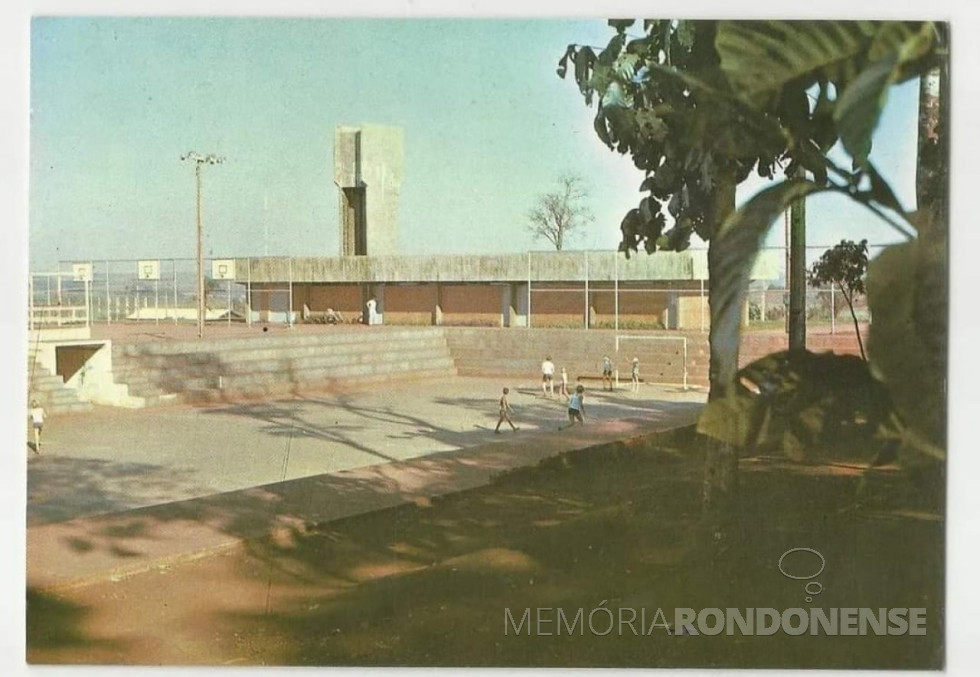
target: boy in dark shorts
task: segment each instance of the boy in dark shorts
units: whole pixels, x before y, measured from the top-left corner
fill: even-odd
[[[569,401],[568,408],[568,412],[569,424],[559,427],[559,430],[572,426],[577,422],[584,425],[584,386],[578,385],[575,390]]]
[[[499,418],[494,432],[499,435],[501,423],[505,421],[509,424],[514,431],[520,429],[514,425],[510,417],[512,410],[507,399],[507,395],[509,394],[509,388],[503,388],[503,393],[499,401]]]
[[[602,375],[603,389],[613,390],[613,379],[612,381],[613,371],[612,362],[608,356],[604,354],[602,361]]]

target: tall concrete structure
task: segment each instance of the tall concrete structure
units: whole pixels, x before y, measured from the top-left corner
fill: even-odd
[[[335,130],[334,157],[334,178],[339,191],[340,256],[397,255],[397,214],[403,171],[404,148],[403,130],[398,127],[371,125],[356,126],[338,126]]]

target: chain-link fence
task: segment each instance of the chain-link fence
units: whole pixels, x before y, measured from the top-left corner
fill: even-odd
[[[815,287],[807,282],[805,305],[808,331],[812,329],[834,333],[841,331],[852,333],[854,319],[861,323],[869,321],[870,315],[865,294],[855,294],[849,301],[838,287],[831,285]],[[752,281],[748,296],[746,324],[751,329],[785,328],[789,311],[789,290],[786,283],[788,262],[785,247],[767,247],[766,251],[783,253],[783,260],[780,277],[770,281]],[[832,245],[809,245],[806,249],[807,270],[825,253]],[[879,254],[889,245],[877,244],[868,246],[869,261]]]
[[[58,272],[32,272],[30,280],[30,326],[88,323],[197,323],[197,269],[195,259],[171,259],[148,260],[61,261]],[[589,261],[593,261],[593,276],[599,271],[598,262],[620,256],[612,252],[562,252],[562,255],[581,256],[585,265],[573,267],[582,271],[564,285],[528,284],[528,311],[536,316],[532,326],[549,326],[542,299],[551,298],[554,322],[565,322],[594,328],[645,329],[667,328],[663,315],[648,311],[652,303],[637,303],[646,296],[679,292],[692,301],[684,329],[708,329],[706,262],[703,250],[692,249],[693,256],[704,260],[694,266],[694,275],[682,288],[653,279],[638,286],[615,271],[612,283],[608,273],[602,281],[590,279]],[[293,279],[282,280],[282,288],[252,288],[248,284],[212,277],[212,264],[219,259],[205,259],[205,304],[207,321],[243,322],[253,318],[248,306],[265,308],[277,315],[302,318],[293,305]],[[782,247],[768,247],[763,249],[766,265],[756,267],[765,272],[751,283],[743,321],[748,330],[785,328],[790,298],[786,284],[786,250]],[[849,307],[839,289],[807,287],[806,299],[808,331],[854,331]],[[853,298],[855,312],[860,322],[869,319],[865,297]],[[831,246],[813,245],[807,247],[808,268]],[[605,297],[609,308],[595,316],[596,299]],[[886,245],[869,245],[869,258],[876,256]],[[527,253],[529,270],[537,253]],[[588,321],[585,317],[591,307],[593,315]]]
[[[33,324],[68,324],[86,321],[78,308],[85,308],[87,295],[88,321],[92,323],[143,322],[197,323],[197,268],[195,259],[160,259],[156,260],[105,260],[60,262],[58,271],[47,273],[32,272],[30,286],[31,320]],[[210,274],[212,261],[208,258],[205,262],[205,306],[207,320],[239,321],[246,318],[247,302],[247,289],[231,280],[214,279]]]

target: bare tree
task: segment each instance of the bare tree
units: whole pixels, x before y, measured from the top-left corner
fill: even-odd
[[[584,204],[589,192],[584,187],[582,178],[573,174],[563,174],[557,179],[558,189],[538,196],[533,207],[527,213],[528,222],[527,227],[536,239],[544,238],[553,244],[557,251],[561,251],[568,236],[583,225],[595,221],[591,210]]]

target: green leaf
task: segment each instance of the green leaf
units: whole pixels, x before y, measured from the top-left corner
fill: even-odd
[[[915,60],[925,55],[933,44],[935,37],[935,25],[931,22],[905,22],[892,21],[882,23],[869,48],[868,57],[873,62],[884,58],[893,53],[898,53],[900,61],[905,62]]]
[[[615,29],[619,33],[623,32],[634,24],[636,20],[634,19],[608,19],[608,25]]]
[[[695,25],[694,21],[688,20],[678,21],[676,31],[678,43],[683,47],[688,50],[693,47],[695,38]]]
[[[610,41],[606,48],[597,56],[597,63],[607,66],[611,66],[620,54],[627,37],[623,34],[616,34]]]
[[[926,440],[935,448],[945,448],[946,405],[947,267],[945,236],[941,229],[920,229],[920,239],[889,247],[870,264],[867,283],[869,307],[873,316],[869,334],[869,356],[873,369],[885,383],[904,421],[914,434],[907,441]],[[928,455],[933,455],[927,447],[914,445]]]
[[[639,134],[646,139],[651,140],[657,143],[661,143],[667,136],[669,130],[666,124],[656,113],[649,109],[642,109],[636,112],[635,118]]]
[[[614,81],[609,83],[601,89],[596,87],[597,91],[603,92],[601,99],[601,105],[606,108],[632,109],[632,98],[628,96],[621,85]],[[601,71],[597,68],[595,72],[598,74]]]
[[[871,163],[867,163],[866,170],[871,182],[871,197],[876,201],[888,208],[902,214],[904,213],[904,209],[888,183],[879,173]]]
[[[729,383],[734,380],[738,365],[736,359],[740,337],[741,309],[746,296],[751,269],[767,232],[774,221],[796,200],[827,189],[810,181],[792,180],[763,190],[732,214],[722,225],[710,245],[709,256],[712,280],[711,289],[711,327],[712,353],[719,356],[718,378],[721,383]]]
[[[605,104],[612,105],[623,105],[620,103],[610,102],[606,99],[610,94],[609,90],[611,86],[617,84],[612,79],[612,71],[611,66],[597,61],[588,84],[590,90],[598,93],[601,101]],[[618,99],[622,102],[622,91],[620,87],[618,95]]]
[[[590,84],[591,74],[595,60],[595,56],[593,50],[589,47],[580,47],[574,54],[573,58],[575,65],[575,77],[581,93],[587,97],[588,101],[591,101],[592,90]]]
[[[834,119],[837,124],[841,140],[845,148],[852,157],[855,167],[865,167],[871,150],[872,135],[876,127],[887,96],[887,92],[894,79],[896,72],[897,57],[893,52],[889,57],[876,62],[860,73],[856,79],[850,83],[838,100],[834,112]]]
[[[559,61],[558,66],[556,71],[558,76],[563,79],[564,79],[567,72],[567,66],[569,57],[574,54],[575,49],[575,45],[571,44],[566,48],[566,52]]]
[[[599,137],[607,147],[612,148],[612,144],[610,140],[605,118],[601,104],[594,120],[594,129]]]
[[[628,80],[632,79],[637,69],[637,65],[641,59],[638,55],[629,53],[624,53],[617,58],[613,65],[613,70],[617,77],[624,80]]]
[[[716,39],[716,48],[733,89],[748,103],[764,104],[774,99],[786,84],[803,77],[815,77],[820,74],[832,81],[837,81],[843,64],[864,53],[878,29],[876,23],[865,21],[723,21],[719,23]]]

